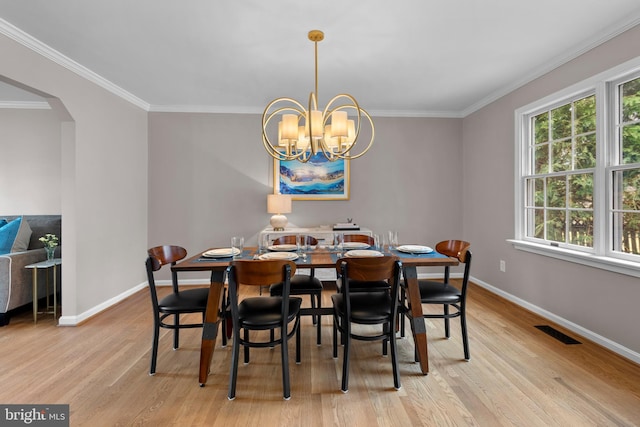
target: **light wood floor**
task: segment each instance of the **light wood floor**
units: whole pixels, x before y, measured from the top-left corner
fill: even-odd
[[[390,359],[381,356],[379,343],[354,342],[349,394],[340,392],[341,358],[334,360],[331,353],[331,318],[323,318],[323,345],[315,345],[315,330],[309,318],[303,318],[302,364],[296,366],[292,347],[291,356],[292,400],[282,400],[279,349],[253,349],[250,365],[240,363],[236,401],[226,399],[230,349],[217,346],[207,387],[198,387],[200,329],[182,331],[180,350],[172,351],[170,331],[162,331],[156,376],[148,376],[152,321],[150,303],[146,289],[78,327],[56,327],[50,317],[33,324],[30,311],[13,318],[9,326],[0,329],[0,404],[70,404],[71,426],[121,426],[138,425],[161,426],[233,426],[237,425],[370,426],[470,426],[640,426],[640,367],[570,333],[584,344],[567,346],[533,327],[550,323],[473,285],[469,290],[469,325],[471,362],[464,362],[458,320],[452,322],[452,339],[444,340],[442,322],[427,321],[431,370],[428,376],[421,375],[417,364],[413,363],[413,339],[399,339],[402,390],[394,391]],[[329,305],[331,292],[327,291],[322,304]]]

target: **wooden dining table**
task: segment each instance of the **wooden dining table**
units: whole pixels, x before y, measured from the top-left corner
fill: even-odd
[[[209,258],[203,256],[203,251],[172,266],[172,271],[179,272],[192,272],[205,271],[211,273],[210,289],[203,327],[200,357],[199,374],[199,386],[204,386],[207,380],[220,324],[224,315],[225,285],[225,271],[232,261],[232,257],[222,258]],[[395,250],[388,250],[385,254],[398,256],[403,265],[403,277],[409,304],[411,329],[416,347],[418,359],[422,373],[426,375],[429,371],[426,327],[424,320],[418,282],[417,267],[453,266],[458,265],[458,260],[435,252],[427,254],[416,254],[406,253]],[[300,256],[295,261],[298,268],[335,268],[336,262],[344,253],[323,249],[315,249],[307,252],[305,257]],[[318,314],[329,315],[333,313],[333,307],[303,308],[300,314]],[[244,249],[240,259],[254,259],[259,250],[254,247],[249,247]]]

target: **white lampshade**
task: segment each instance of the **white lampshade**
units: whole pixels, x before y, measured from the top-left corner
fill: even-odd
[[[275,230],[278,231],[284,230],[288,222],[288,221],[284,213],[290,213],[292,208],[291,197],[290,195],[274,194],[267,195],[267,212],[274,214],[271,218],[270,223]]]
[[[283,114],[282,119],[282,124],[281,135],[282,139],[291,141],[297,139],[298,135],[298,123],[297,116],[293,114]]]
[[[347,128],[347,111],[334,111],[331,115],[331,119],[332,133],[333,137],[347,137],[348,133]]]

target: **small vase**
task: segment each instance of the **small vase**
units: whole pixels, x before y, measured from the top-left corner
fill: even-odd
[[[47,260],[51,260],[54,259],[55,251],[56,247],[45,247],[46,254],[47,258]]]

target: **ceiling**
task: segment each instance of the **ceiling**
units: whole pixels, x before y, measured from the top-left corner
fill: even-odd
[[[350,0],[328,0],[312,2],[297,0],[111,0],[107,1],[65,0],[0,0],[0,32],[37,49],[82,75],[151,111],[261,112],[271,99],[287,96],[306,104],[314,85],[314,48],[306,33],[314,28],[325,32],[325,40],[319,43],[319,103],[321,107],[339,93],[351,93],[372,116],[431,116],[462,117],[640,22],[640,1],[636,0],[447,0]]]

